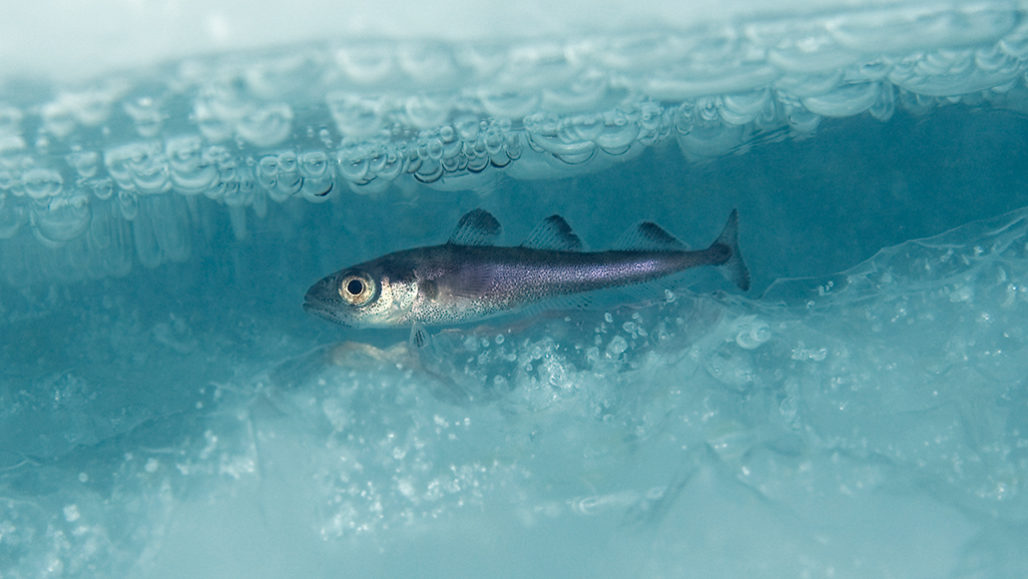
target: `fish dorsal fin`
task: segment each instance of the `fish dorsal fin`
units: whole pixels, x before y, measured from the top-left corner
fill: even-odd
[[[448,244],[470,246],[492,246],[502,230],[501,225],[491,213],[479,208],[471,211],[462,216],[448,240]]]
[[[565,219],[558,215],[551,215],[536,226],[520,246],[528,248],[567,251],[580,251],[583,245],[580,239],[573,231]]]
[[[643,222],[625,232],[616,245],[616,249],[631,250],[646,250],[683,251],[688,249],[687,245],[655,223],[651,222]]]

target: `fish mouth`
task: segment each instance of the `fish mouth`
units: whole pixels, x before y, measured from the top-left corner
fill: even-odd
[[[334,292],[335,282],[334,278],[326,278],[312,285],[305,294],[303,308],[306,312],[334,323],[349,327],[353,326],[350,320],[346,318],[345,313],[340,311],[340,305],[337,301],[332,299]]]
[[[339,319],[332,304],[326,303],[322,295],[324,292],[323,284],[319,283],[311,286],[303,297],[303,311],[336,323],[342,323]]]
[[[304,302],[302,307],[306,312],[329,321],[348,327],[353,325],[340,318],[333,308],[315,299],[307,298]]]

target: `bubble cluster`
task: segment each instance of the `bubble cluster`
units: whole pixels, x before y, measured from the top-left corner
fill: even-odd
[[[867,114],[884,122],[898,109],[921,113],[956,103],[1023,109],[1028,58],[1028,20],[1017,8],[970,5],[908,11],[884,7],[780,20],[752,19],[729,26],[499,44],[372,41],[290,48],[271,53],[185,59],[156,76],[143,72],[96,80],[85,88],[55,85],[45,100],[26,106],[0,92],[0,245],[19,243],[14,238],[35,237],[55,255],[87,233],[98,202],[116,199],[124,220],[133,222],[145,211],[177,203],[147,202],[149,197],[203,195],[226,208],[238,237],[247,235],[245,207],[261,216],[269,203],[297,198],[317,203],[348,195],[383,195],[396,188],[411,196],[417,183],[444,190],[491,188],[499,174],[518,179],[549,179],[601,169],[662,143],[674,143],[688,160],[702,160],[745,151],[751,143],[814,133],[822,119]],[[182,257],[180,253],[150,256],[149,265]]]

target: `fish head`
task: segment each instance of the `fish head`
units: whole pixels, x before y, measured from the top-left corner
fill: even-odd
[[[396,327],[410,324],[414,302],[418,292],[417,284],[413,276],[398,275],[378,262],[370,262],[342,270],[320,280],[310,287],[305,296],[304,309],[312,314],[346,326],[362,328],[377,327]]]

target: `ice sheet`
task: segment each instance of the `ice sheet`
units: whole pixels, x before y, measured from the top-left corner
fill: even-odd
[[[727,7],[693,20],[664,5],[644,3],[640,10],[661,26],[635,26],[616,18],[617,26],[566,25],[560,34],[545,35],[512,24],[513,35],[327,35],[299,26],[307,34],[288,47],[237,45],[151,58],[128,67],[55,75],[42,65],[27,72],[0,69],[0,281],[18,286],[126,275],[131,269],[187,260],[193,256],[190,235],[205,229],[204,220],[228,218],[238,239],[251,239],[253,224],[294,199],[316,204],[363,197],[418,201],[446,192],[473,191],[482,197],[505,193],[512,181],[527,184],[594,173],[673,146],[690,166],[699,166],[773,142],[809,138],[830,120],[936,114],[949,107],[1025,112],[1027,103],[1028,21],[1019,2],[880,4],[765,13]],[[75,60],[90,51],[73,46],[67,53]],[[144,50],[114,52],[142,58]]]
[[[1025,541],[1028,392],[1025,385],[1028,252],[1028,210],[1022,210],[928,239],[900,244],[835,277],[776,282],[762,298],[676,292],[661,300],[601,311],[553,312],[507,323],[438,332],[427,349],[412,354],[405,342],[330,342],[304,352],[310,341],[253,324],[243,329],[185,320],[142,332],[131,326],[114,328],[110,339],[136,340],[156,381],[139,380],[137,396],[164,398],[163,409],[137,424],[119,426],[109,415],[130,414],[131,392],[116,394],[75,369],[4,395],[1,554],[8,576],[115,574],[151,576],[415,575],[515,575],[676,576],[691,574],[774,576],[1008,576],[1022,574],[1028,562],[1017,546]],[[222,322],[243,314],[246,308],[215,316]],[[230,345],[245,335],[249,354]],[[231,370],[202,367],[208,357]]]
[[[555,4],[552,12],[477,4],[426,15],[424,6],[384,22],[295,5],[296,21],[248,7],[93,3],[91,17],[44,2],[17,5],[0,24],[0,574],[0,576],[276,577],[289,576],[835,576],[1028,577],[1026,319],[1028,167],[1024,2],[787,4],[759,13],[751,3],[689,4],[701,17],[670,4],[635,3],[632,18],[596,6],[586,15]],[[306,285],[341,266],[413,245],[443,242],[460,213],[481,205],[502,219],[508,243],[517,243],[546,215],[561,213],[590,247],[603,249],[637,221],[654,220],[695,247],[709,242],[733,206],[741,211],[741,246],[756,289],[742,296],[709,271],[595,300],[595,309],[517,315],[478,326],[434,330],[429,346],[412,354],[404,332],[360,332],[329,326],[299,308]],[[85,36],[67,32],[79,22],[101,22]],[[54,14],[45,29],[30,26],[38,11]],[[466,24],[492,13],[488,26]]]

